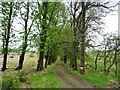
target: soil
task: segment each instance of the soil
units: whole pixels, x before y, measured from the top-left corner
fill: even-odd
[[[59,64],[58,64],[55,69],[55,71],[58,76],[58,77],[62,83],[61,88],[93,88],[93,86],[89,83],[86,81],[82,79],[77,77],[69,72],[63,65]]]

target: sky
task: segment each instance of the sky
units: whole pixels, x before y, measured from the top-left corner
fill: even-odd
[[[115,11],[113,15],[106,15],[108,16],[103,19],[105,19],[104,23],[105,21],[105,31],[103,32],[108,33],[112,33],[110,32],[114,33],[118,31],[118,13],[116,12]]]
[[[104,29],[103,30],[104,35],[105,34],[109,33],[108,34],[112,33],[116,33],[117,36],[118,34],[118,6],[117,6],[113,9],[115,9],[115,11],[108,14],[107,15],[107,16],[103,18],[103,20],[105,24],[103,27]],[[99,35],[98,34],[98,39],[97,37],[95,41],[97,42],[95,43],[99,43],[103,41],[103,37]],[[118,3],[119,0],[112,0],[110,1],[114,4]],[[106,0],[106,1],[107,1],[108,0]]]
[[[116,11],[112,12],[109,14],[104,18],[103,19],[105,23],[105,31],[104,31],[105,33],[118,32],[118,6],[115,9]],[[118,2],[119,0],[114,0],[115,2],[114,3]],[[113,0],[112,0],[113,1]]]

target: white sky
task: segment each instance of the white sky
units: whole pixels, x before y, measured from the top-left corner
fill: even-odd
[[[105,24],[103,28],[104,28],[103,31],[104,34],[110,33],[108,34],[112,33],[116,33],[117,36],[118,34],[118,12],[113,12],[115,13],[109,14],[105,17],[104,16],[103,20]],[[95,39],[95,44],[99,44],[100,43],[103,41],[103,37],[100,35],[96,36],[99,37]]]
[[[108,15],[103,19],[105,24],[105,28],[104,33],[114,33],[118,32],[118,12],[116,11],[113,13]]]
[[[118,6],[116,6],[115,9],[117,11],[112,12],[105,17],[104,16],[103,20],[105,24],[103,28],[104,28],[103,31],[104,34],[110,33],[108,34],[112,33],[116,33],[117,36],[118,34]],[[103,41],[103,37],[99,35],[98,37],[99,38],[95,40],[97,44],[98,43],[99,43]],[[110,1],[115,4],[118,3],[119,0],[110,0]],[[109,1],[109,0],[105,0],[108,1]]]

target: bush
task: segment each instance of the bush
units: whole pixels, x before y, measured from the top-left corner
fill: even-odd
[[[23,71],[18,73],[18,77],[20,82],[25,83],[27,80],[27,78],[24,72]]]
[[[8,80],[8,78],[2,82],[2,89],[7,88],[19,88],[20,86],[20,82],[12,77],[10,78]]]

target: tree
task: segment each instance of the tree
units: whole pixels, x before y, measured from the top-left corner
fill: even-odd
[[[87,48],[86,44],[88,44],[90,40],[88,39],[87,41],[87,38],[88,34],[87,34],[90,28],[94,26],[93,24],[97,23],[98,24],[99,22],[99,25],[103,24],[100,20],[101,18],[98,17],[102,17],[106,15],[105,14],[109,13],[111,9],[112,6],[109,6],[109,2],[93,2],[90,0],[89,2],[86,0],[87,1],[78,2],[78,0],[73,1],[75,2],[69,2],[72,4],[70,4],[68,9],[70,13],[71,17],[71,21],[72,19],[73,21],[71,24],[72,27],[74,32],[74,43],[73,41],[74,45],[73,43],[74,49],[74,53],[76,53],[76,52],[78,48],[78,47],[80,44],[80,53],[81,51],[80,56],[80,73],[83,74],[85,73],[85,60],[86,46]],[[95,29],[96,28],[92,29],[92,31],[96,31],[97,28]],[[77,42],[79,42],[79,45],[78,44],[77,46]],[[76,62],[76,60],[74,60],[72,61]],[[77,58],[75,57],[74,57],[74,59]],[[97,21],[98,19],[99,19],[99,21]],[[79,39],[79,40],[77,39],[78,37]],[[75,56],[77,54],[73,55]],[[95,11],[97,12],[94,12]]]
[[[54,45],[54,42],[51,44],[50,44],[46,42],[50,40],[47,40],[47,39],[55,37],[54,36],[54,35],[56,32],[54,34],[54,31],[57,30],[56,27],[61,26],[60,20],[61,22],[61,20],[59,16],[60,15],[62,14],[60,13],[62,9],[61,10],[62,4],[59,2],[44,2],[40,3],[42,4],[38,3],[38,10],[39,18],[38,16],[39,23],[38,21],[39,27],[39,41],[40,39],[39,43],[40,41],[39,46],[39,58],[37,67],[37,71],[39,71],[43,70],[43,60],[46,53],[46,56],[49,51],[49,54],[50,54],[49,57],[53,57],[52,58],[55,56],[52,62],[54,62],[54,59],[56,59],[56,57],[55,55],[54,52],[56,49],[56,45]],[[48,50],[48,51],[48,52],[45,50],[46,47],[50,47],[47,50]],[[47,61],[46,64],[47,66]],[[53,37],[52,36],[53,33]],[[54,41],[53,39],[51,41],[53,40]],[[49,60],[48,61],[49,63]]]
[[[4,49],[3,53],[4,51],[4,55],[3,62],[2,71],[4,71],[8,68],[6,68],[7,60],[8,49],[10,36],[10,33],[12,21],[13,7],[13,2],[2,2],[2,13],[4,16],[3,15],[2,25],[3,30],[4,28],[4,32],[3,36],[4,34],[3,45],[3,51]],[[8,11],[9,12],[6,11],[7,9]]]
[[[77,18],[77,13],[79,13],[79,11],[78,11],[80,7],[79,2],[77,2],[77,0],[74,1],[76,2],[72,2],[72,0],[69,4],[68,10],[70,14],[71,23],[70,21],[73,34],[73,38],[74,36],[72,43],[73,51],[72,56],[73,54],[73,57],[70,63],[71,67],[75,70],[77,70],[77,60],[76,62],[77,58],[77,54],[78,44],[78,38],[77,34],[78,32],[77,27],[76,16]],[[70,8],[70,9],[69,10],[69,8]]]
[[[43,70],[43,65],[44,53],[44,49],[46,40],[46,36],[48,27],[47,19],[48,7],[48,2],[43,2],[42,4],[42,8],[43,12],[42,15],[43,19],[42,17],[42,22],[41,26],[42,30],[40,34],[40,40],[41,42],[39,46],[40,51],[39,52],[39,58],[37,67],[37,71],[39,71]],[[39,2],[38,4],[39,13],[40,17],[39,15],[39,20],[41,20],[41,14],[40,7],[41,9]]]
[[[19,60],[19,64],[15,70],[19,70],[22,69],[23,65],[23,63],[26,51],[28,44],[28,36],[31,31],[31,29],[35,19],[35,16],[33,17],[35,11],[32,11],[34,10],[30,8],[33,8],[32,6],[33,3],[30,3],[28,0],[27,4],[23,2],[22,5],[23,7],[22,7],[21,8],[20,13],[21,17],[24,22],[24,26],[23,24],[24,29],[24,33],[23,38],[24,38],[22,46],[22,50]],[[31,20],[30,26],[28,28],[29,23],[28,25],[29,21],[27,20]],[[22,12],[22,9],[24,8],[25,10],[25,12]],[[35,6],[34,8],[35,9]]]

